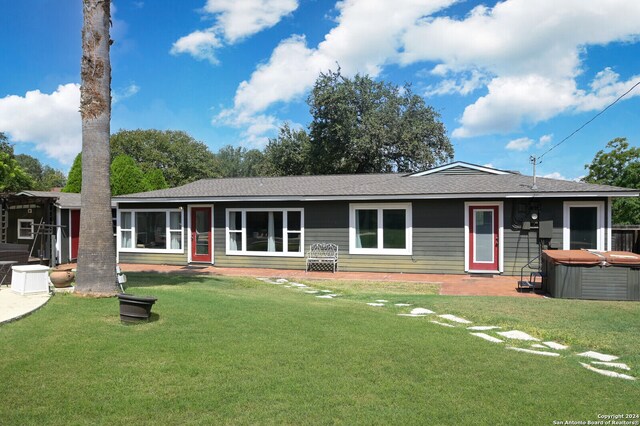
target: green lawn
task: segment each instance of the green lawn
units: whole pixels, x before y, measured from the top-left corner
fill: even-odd
[[[25,319],[0,326],[0,424],[442,424],[552,424],[553,420],[596,421],[598,414],[639,413],[640,383],[601,376],[580,367],[576,353],[586,349],[616,354],[633,368],[629,373],[640,378],[640,304],[519,298],[493,298],[437,296],[434,285],[362,283],[325,281],[313,283],[315,287],[335,290],[345,296],[331,300],[319,299],[295,289],[261,283],[255,279],[129,274],[129,293],[158,296],[153,322],[130,326],[120,324],[116,299],[87,299],[57,294],[45,307]],[[449,328],[430,323],[428,318],[397,317],[398,307],[373,308],[364,303],[382,298],[395,302],[407,302],[443,313],[457,314],[480,324],[501,325],[572,345],[567,354],[557,359],[507,351],[502,344],[493,344],[469,335],[463,327]]]

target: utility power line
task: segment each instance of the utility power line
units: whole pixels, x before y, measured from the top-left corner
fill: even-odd
[[[633,86],[620,96],[614,101],[599,112],[566,137],[556,144],[551,147],[541,155],[537,157],[532,157],[531,160],[534,165],[543,163],[540,160],[547,154],[569,139],[601,115],[607,110],[614,105],[632,91],[638,86],[640,85],[640,79]]]

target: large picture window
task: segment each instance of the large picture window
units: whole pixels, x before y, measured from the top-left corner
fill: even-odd
[[[118,246],[121,251],[142,251],[151,252],[155,251],[181,253],[183,252],[183,217],[182,210],[120,210],[119,223]]]
[[[363,204],[350,204],[350,254],[371,254],[410,255],[412,251],[411,242],[412,236],[411,203],[385,204],[381,205]]]
[[[590,201],[573,201],[564,203],[563,249],[568,250],[590,249],[599,250],[605,250],[604,243],[605,239],[604,232],[604,202],[600,201],[588,202]]]
[[[236,255],[291,256],[303,256],[303,209],[227,209],[226,216],[227,254]]]

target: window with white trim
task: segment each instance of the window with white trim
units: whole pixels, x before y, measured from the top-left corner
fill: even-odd
[[[591,249],[598,250],[604,250],[605,233],[604,226],[604,201],[572,201],[564,203],[563,249],[568,250]]]
[[[18,219],[18,234],[17,239],[28,239],[33,240],[34,224],[34,219]]]
[[[350,204],[350,226],[349,230],[350,254],[373,254],[412,255],[412,212],[410,203],[403,203],[399,204]]]
[[[120,210],[118,233],[118,246],[121,251],[170,252],[177,253],[183,253],[183,212],[179,208],[169,210]]]
[[[303,256],[303,236],[304,232],[303,215],[303,209],[226,209],[226,253],[232,255],[290,256]]]

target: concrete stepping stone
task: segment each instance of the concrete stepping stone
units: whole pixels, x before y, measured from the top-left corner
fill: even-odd
[[[381,303],[386,303],[390,302],[388,300],[380,299],[378,300],[376,300],[376,302]]]
[[[625,374],[619,373],[613,371],[600,369],[592,366],[588,364],[580,362],[580,365],[589,370],[605,376],[619,378],[629,380],[636,380],[636,378]]]
[[[455,327],[454,325],[446,323],[441,322],[439,321],[433,320],[429,322],[436,324],[443,326],[450,327]]]
[[[410,311],[410,314],[415,315],[424,315],[433,314],[434,312],[428,309],[424,308],[415,308]]]
[[[277,285],[282,284],[282,283],[274,281],[269,278],[256,278],[259,280],[266,283]]]
[[[507,349],[522,352],[546,356],[557,357],[561,355],[558,353],[552,352],[540,351],[523,348],[511,347],[507,347]]]
[[[384,303],[380,303],[370,302],[372,303],[367,303],[367,305],[375,307],[382,307],[386,305]]]
[[[321,296],[316,296],[314,297],[325,299],[333,299],[333,296],[329,295],[319,295]]]
[[[288,281],[289,280],[282,278],[278,278],[280,279],[276,279],[276,282],[281,283],[287,283]]]
[[[504,337],[511,339],[530,341],[540,341],[540,339],[534,337],[524,332],[516,330],[511,330],[513,331],[498,332],[496,333]]]
[[[320,292],[317,290],[305,290],[304,292],[307,294],[316,294]]]
[[[542,342],[543,344],[552,349],[559,350],[564,350],[568,349],[568,346],[564,345],[551,341],[545,341],[547,342]]]
[[[470,334],[481,338],[488,341],[496,343],[501,343],[504,341],[502,340],[497,338],[489,335],[485,333],[479,332],[475,332],[477,333],[470,333]]]
[[[395,306],[402,307],[407,307],[412,306],[412,304],[404,303],[396,303]]]
[[[332,291],[330,290],[320,290],[321,292],[326,293],[332,293]]]
[[[630,370],[630,368],[627,364],[623,363],[608,362],[598,361],[591,361],[591,364],[600,365],[616,368],[628,371]]]
[[[607,362],[616,360],[620,357],[617,356],[599,353],[594,351],[589,351],[582,353],[578,354],[578,356],[582,356],[592,358],[601,361],[605,361]]]
[[[548,347],[542,344],[532,344],[531,346],[532,348],[543,349],[548,349]]]
[[[398,316],[411,317],[424,317],[427,315],[422,314],[400,313],[399,312]]]
[[[463,318],[458,317],[454,315],[448,314],[442,314],[437,316],[441,317],[439,318],[447,319],[447,320],[463,324],[471,324],[472,322]]]
[[[294,287],[303,288],[309,287],[307,285],[300,283],[291,282],[290,285]]]
[[[471,326],[466,328],[469,330],[484,331],[488,330],[499,329],[502,327],[496,326]]]

